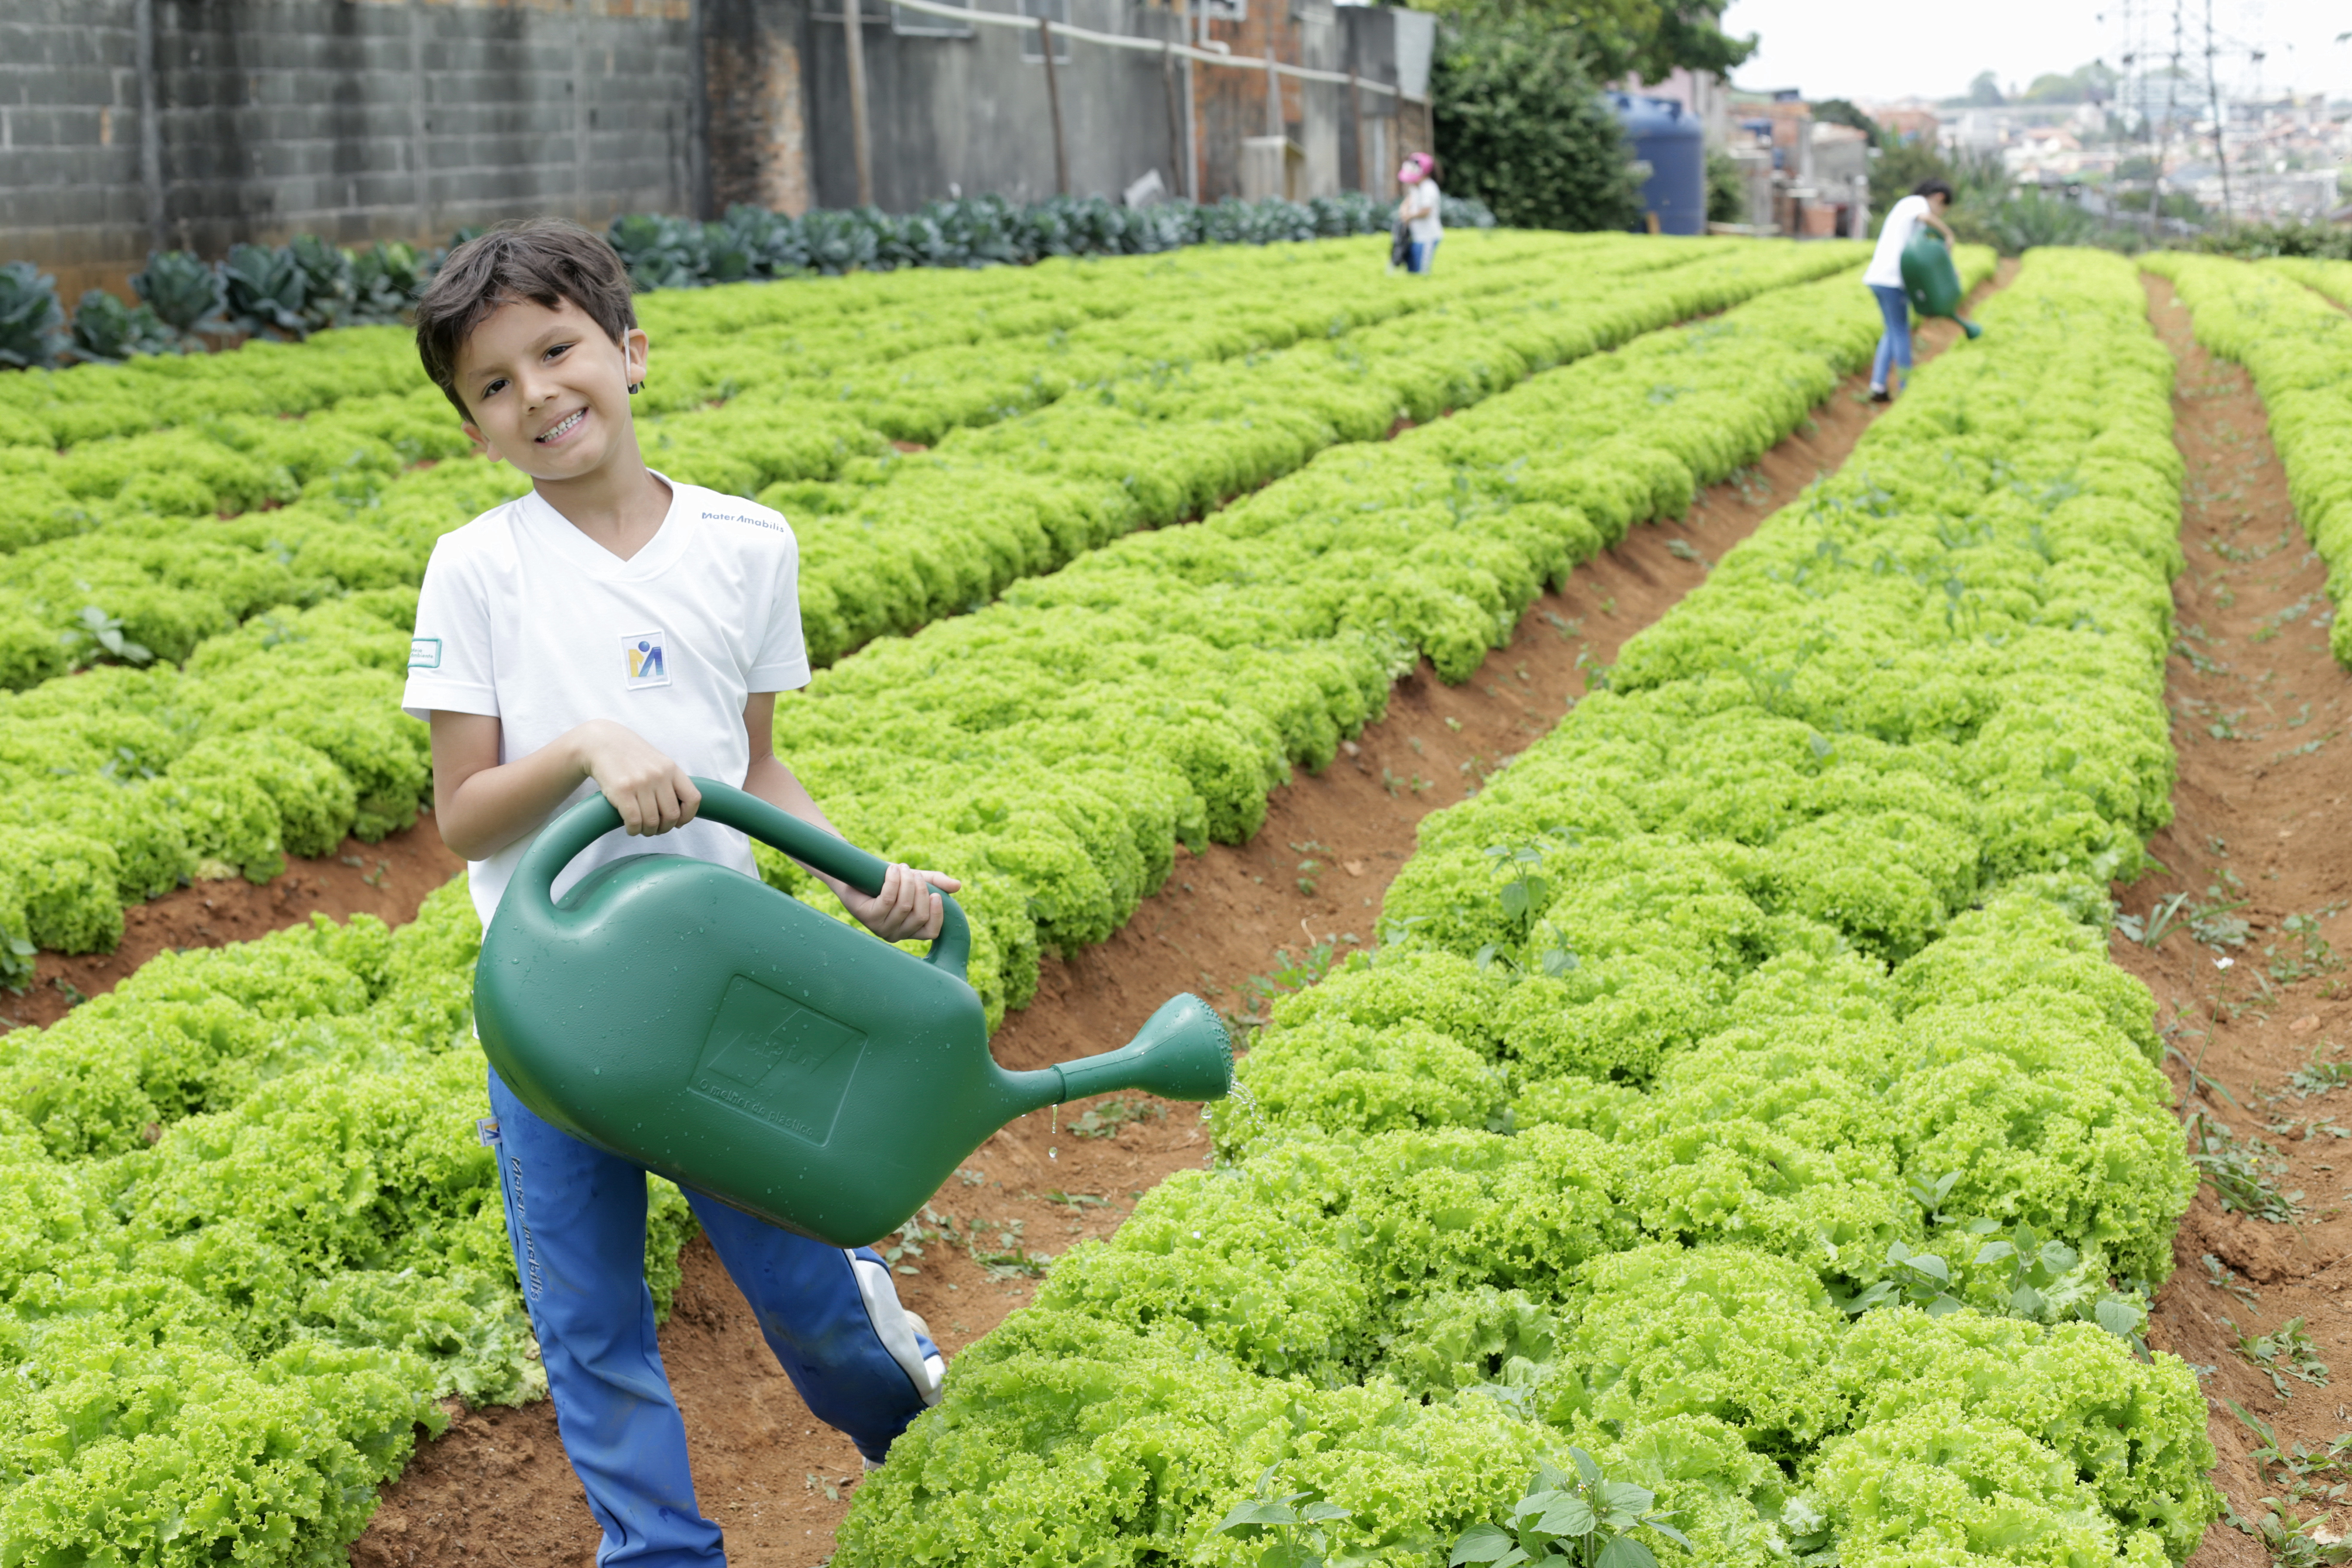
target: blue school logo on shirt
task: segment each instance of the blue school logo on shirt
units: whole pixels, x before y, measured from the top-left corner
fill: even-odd
[[[626,687],[631,689],[667,686],[670,683],[666,663],[663,633],[656,629],[624,635],[623,638]]]

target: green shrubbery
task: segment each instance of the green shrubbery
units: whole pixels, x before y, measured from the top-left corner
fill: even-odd
[[[1431,817],[1383,909],[1384,946],[1280,1005],[1241,1070],[1258,1100],[1216,1110],[1227,1167],[1164,1183],[1108,1243],[1084,1245],[1055,1266],[1035,1308],[958,1358],[943,1405],[910,1429],[842,1531],[844,1563],[1255,1562],[1217,1523],[1265,1486],[1326,1504],[1325,1535],[1365,1562],[1432,1563],[1465,1527],[1499,1520],[1536,1463],[1578,1445],[1644,1489],[1694,1548],[1650,1542],[1667,1563],[2179,1563],[2215,1512],[2201,1394],[2177,1358],[2136,1356],[2132,1297],[2169,1271],[2171,1230],[2195,1186],[2158,1070],[2149,996],[2105,960],[2105,888],[2168,817],[2171,765],[2162,695],[2181,466],[2168,436],[2170,370],[2126,264],[2084,253],[2041,252],[1986,310],[1987,337],[1931,363],[1839,473],[1775,516],[1665,619],[1630,644],[1601,690],[1472,800]],[[1578,365],[1448,424],[1446,439],[1475,448],[1475,426],[1589,374]],[[1468,471],[1547,489],[1537,459]],[[2041,1288],[2020,1291],[2019,1249],[2033,1248]],[[1063,575],[1096,575],[1128,546]]]

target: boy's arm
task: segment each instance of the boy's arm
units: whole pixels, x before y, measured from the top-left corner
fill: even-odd
[[[806,868],[833,889],[851,914],[877,934],[888,941],[935,938],[945,921],[943,904],[935,889],[951,893],[961,889],[961,881],[948,875],[891,863],[879,894],[869,896],[812,868]],[[789,767],[773,754],[774,692],[751,694],[743,714],[751,755],[743,787],[749,793],[837,837],[841,837]]]
[[[493,716],[434,710],[431,721],[436,826],[446,845],[469,860],[483,860],[537,829],[584,779],[593,779],[619,811],[630,835],[663,834],[693,819],[701,800],[683,769],[629,729],[610,721],[593,721],[576,727],[544,748],[508,763],[499,763],[500,720]]]

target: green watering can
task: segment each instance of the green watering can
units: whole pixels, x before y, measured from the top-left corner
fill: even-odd
[[[1982,327],[1958,315],[1964,293],[1948,249],[1938,234],[1920,224],[1900,256],[1900,268],[1905,289],[1912,306],[1922,317],[1952,319],[1959,323],[1970,340],[1981,335]]]
[[[1005,1071],[991,1057],[982,1001],[965,979],[971,929],[952,897],[927,958],[917,958],[735,870],[690,858],[649,853],[601,866],[556,902],[551,885],[580,851],[621,823],[617,811],[599,794],[562,813],[526,852],[485,937],[477,969],[476,1025],[489,1061],[520,1100],[562,1131],[767,1221],[844,1248],[872,1243],[904,1224],[989,1135],[1019,1115],[1074,1098],[1129,1089],[1188,1101],[1223,1098],[1233,1085],[1231,1045],[1222,1022],[1200,998],[1181,994],[1160,1008],[1125,1048],[1034,1071]],[[881,889],[885,862],[739,789],[698,777],[702,816],[730,826],[870,894]]]

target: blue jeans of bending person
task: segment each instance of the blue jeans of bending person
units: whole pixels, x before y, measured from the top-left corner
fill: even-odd
[[[1440,239],[1410,241],[1408,270],[1415,274],[1429,274],[1433,265],[1433,259]]]
[[[644,1568],[715,1568],[725,1562],[720,1528],[698,1513],[682,1421],[659,1356],[653,1301],[644,1276],[647,1194],[643,1168],[572,1139],[523,1106],[492,1070],[488,1083],[506,1223],[566,1449],[604,1533],[598,1564]],[[731,1278],[751,1305],[767,1342],[814,1415],[845,1434],[874,1462],[936,1395],[937,1347],[906,1323],[887,1268],[869,1247],[850,1252],[786,1232],[689,1190],[688,1202]]]
[[[1891,367],[1898,365],[1906,376],[1913,365],[1908,300],[1903,289],[1871,284],[1871,292],[1876,297],[1885,324],[1883,335],[1877,345],[1872,369],[1871,384],[1874,389],[1889,389]]]

